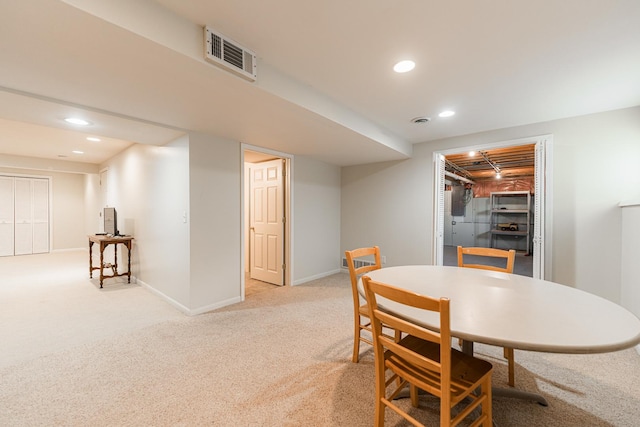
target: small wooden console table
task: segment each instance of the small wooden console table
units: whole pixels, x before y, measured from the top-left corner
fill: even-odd
[[[103,280],[107,278],[123,276],[127,276],[129,284],[130,283],[131,273],[131,248],[133,237],[128,236],[88,235],[89,243],[89,266],[90,278],[92,278],[94,270],[100,270],[100,288],[103,288]],[[118,244],[123,244],[127,249],[127,271],[123,273],[118,273],[118,264],[117,250]],[[114,260],[113,264],[104,262],[104,249],[110,244],[114,244]],[[100,256],[100,265],[97,267],[93,267],[92,248],[94,243],[99,244]],[[104,275],[104,268],[111,268],[112,272],[112,275]]]

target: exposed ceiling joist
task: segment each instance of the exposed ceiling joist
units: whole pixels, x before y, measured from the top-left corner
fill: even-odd
[[[513,178],[529,176],[534,176],[535,154],[535,144],[524,145],[491,149],[477,152],[472,155],[467,152],[449,155],[446,156],[446,164],[445,169],[451,172],[460,175],[460,170],[464,171],[463,175],[467,178],[475,180],[490,179],[495,179],[496,172],[500,172],[502,178]]]

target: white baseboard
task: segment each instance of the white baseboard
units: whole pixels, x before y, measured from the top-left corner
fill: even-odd
[[[144,281],[136,279],[136,283],[138,284],[157,296],[166,301],[171,305],[178,309],[180,311],[188,315],[191,315],[190,310],[186,307],[163,293],[152,287]]]
[[[312,276],[300,279],[297,280],[292,283],[292,287],[298,285],[318,279],[326,277],[335,274],[339,273],[343,270],[339,269],[336,269],[331,271]]]
[[[198,315],[237,303],[242,301],[240,296],[238,296],[224,301],[194,309],[190,309],[159,291],[143,281],[135,279],[137,284],[138,284],[169,303],[183,313],[190,316]],[[132,275],[132,283],[134,279]]]
[[[73,248],[59,249],[51,250],[51,253],[60,253],[77,251],[81,251],[88,252],[88,248],[84,247],[80,247],[82,248]]]
[[[217,309],[241,302],[242,301],[240,296],[231,298],[224,301],[194,309],[190,310],[189,315],[197,315],[212,311]]]

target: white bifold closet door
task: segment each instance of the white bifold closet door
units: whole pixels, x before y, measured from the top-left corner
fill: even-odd
[[[49,238],[50,234],[49,227],[49,179],[34,179],[33,182],[32,192],[33,196],[32,203],[33,243],[33,254],[49,252]]]
[[[45,253],[49,251],[49,179],[44,179],[13,177],[13,233],[12,252],[4,255],[22,255],[40,253]],[[2,247],[9,246],[3,239]]]
[[[32,180],[24,178],[15,178],[15,255],[33,254],[33,232],[32,209]]]
[[[0,256],[10,256],[14,255],[14,177],[0,176]]]

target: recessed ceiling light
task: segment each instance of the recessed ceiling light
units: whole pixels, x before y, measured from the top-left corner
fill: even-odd
[[[101,140],[100,138],[94,137],[87,137],[86,139],[89,141],[96,142],[100,142]]]
[[[446,110],[439,113],[439,117],[443,118],[447,117],[451,117],[451,116],[455,115],[455,112],[451,110]]]
[[[413,70],[415,66],[415,62],[414,62],[410,60],[404,60],[395,64],[393,68],[395,72],[400,73],[404,73]]]
[[[72,152],[75,154],[84,154],[84,152],[79,150],[73,150]]]
[[[474,152],[476,151],[469,151],[469,154],[468,152],[469,157],[474,157],[476,153]]]
[[[70,117],[63,119],[68,123],[76,125],[85,126],[86,126],[90,124],[91,123],[83,119],[74,117]]]

